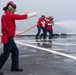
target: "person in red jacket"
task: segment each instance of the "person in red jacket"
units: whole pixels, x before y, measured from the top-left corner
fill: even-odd
[[[54,24],[53,17],[49,16],[50,17],[46,17],[45,24],[45,39],[47,35],[47,32],[49,32],[49,38],[50,40],[53,36],[53,31],[52,27]]]
[[[44,35],[45,31],[45,27],[44,29],[43,25],[45,21],[45,15],[40,15],[42,16],[38,19],[37,26],[38,31],[36,35],[35,39],[39,39],[39,36],[42,28],[43,34],[41,35]]]
[[[14,38],[15,33],[16,29],[16,25],[15,20],[21,20],[28,19],[28,18],[36,16],[38,14],[35,12],[29,13],[19,14],[15,14],[16,10],[16,4],[15,4],[11,1],[7,3],[7,5],[2,9],[4,10],[4,14],[2,16],[1,20],[2,26],[2,30],[1,28],[2,35],[1,42],[3,43],[3,47],[4,51],[1,55],[0,58],[0,70],[1,70],[4,64],[9,56],[10,52],[11,54],[11,58],[12,60],[11,67],[10,71],[13,71],[11,72],[16,71],[22,72],[23,70],[24,69],[20,69],[19,66],[19,51],[13,38]],[[3,75],[3,72],[0,71],[0,75]]]

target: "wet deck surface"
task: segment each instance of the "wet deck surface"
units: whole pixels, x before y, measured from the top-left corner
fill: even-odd
[[[76,36],[68,36],[65,38],[60,38],[62,37],[51,39],[53,40],[47,40],[49,39],[45,40],[39,39],[38,40],[34,39],[36,37],[32,36],[18,36],[20,37],[15,37],[15,40],[21,43],[22,43],[22,45],[18,43],[17,44],[17,45],[19,49],[20,55],[19,54],[20,58],[20,61],[19,59],[20,65],[20,67],[24,69],[24,71],[22,72],[10,72],[11,61],[11,57],[9,57],[7,61],[2,69],[2,70],[5,74],[3,75],[76,75],[76,59],[68,57],[66,56],[53,53],[41,50],[41,49],[36,48],[23,45],[24,44],[26,43],[31,45],[36,46],[40,48],[42,48],[56,51],[57,52],[63,53],[67,55],[70,55],[71,57],[74,56],[76,58]],[[2,49],[2,45],[0,42],[0,54],[1,54],[3,50]]]

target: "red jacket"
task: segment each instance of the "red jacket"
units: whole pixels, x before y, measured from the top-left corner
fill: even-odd
[[[51,30],[52,29],[52,25],[54,25],[54,21],[46,20],[45,23],[45,27],[47,30]]]
[[[41,17],[38,19],[37,26],[42,26],[42,22],[44,21],[42,17]]]
[[[13,37],[15,34],[16,27],[15,20],[19,20],[26,19],[27,18],[27,14],[23,15],[18,14],[14,14],[11,12],[7,10],[7,12],[6,10],[2,16],[1,20],[2,26],[2,31],[1,29],[2,35],[2,40],[1,38],[2,43],[8,43],[8,37],[12,37],[11,36]]]

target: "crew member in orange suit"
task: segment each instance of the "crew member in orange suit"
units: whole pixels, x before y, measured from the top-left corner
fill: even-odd
[[[3,13],[1,20],[2,26],[1,33],[2,31],[2,36],[1,41],[3,44],[3,48],[4,52],[1,54],[0,59],[0,75],[3,75],[3,71],[2,73],[1,70],[3,66],[10,54],[11,52],[11,58],[12,60],[11,67],[10,71],[14,72],[15,71],[21,72],[24,70],[20,68],[19,67],[19,51],[13,38],[14,38],[15,33],[16,29],[16,25],[15,20],[22,20],[30,18],[35,16],[38,14],[35,12],[29,13],[19,14],[15,14],[16,10],[16,4],[15,4],[11,1],[9,2],[8,2],[6,6],[3,8],[4,12],[4,15]]]
[[[45,31],[45,29],[43,25],[44,25],[45,19],[45,15],[40,15],[42,16],[38,19],[37,26],[38,31],[35,38],[38,39],[39,39],[39,36],[42,28],[43,33],[41,34],[44,35]]]
[[[53,30],[52,26],[54,25],[53,17],[49,16],[50,17],[46,17],[45,24],[45,39],[47,35],[47,32],[49,32],[49,38],[50,40],[53,36]]]

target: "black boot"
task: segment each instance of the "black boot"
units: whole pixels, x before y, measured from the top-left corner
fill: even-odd
[[[35,39],[39,39],[38,35],[37,37],[36,35]]]
[[[43,39],[46,39],[48,37],[45,35],[43,35]]]
[[[0,71],[0,75],[3,75],[4,73]]]
[[[43,34],[41,34],[40,37],[41,40],[43,38]]]
[[[52,39],[51,35],[50,37],[49,35],[49,39]]]
[[[17,72],[22,72],[24,70],[20,68],[11,68],[11,70],[9,71],[14,72],[14,71]]]

